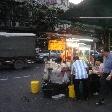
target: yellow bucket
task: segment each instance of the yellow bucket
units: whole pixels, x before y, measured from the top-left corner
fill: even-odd
[[[35,94],[39,92],[40,90],[40,82],[38,81],[31,81],[31,92]]]
[[[73,83],[72,85],[70,85],[68,86],[69,92],[69,98],[75,98],[76,97],[74,87]]]

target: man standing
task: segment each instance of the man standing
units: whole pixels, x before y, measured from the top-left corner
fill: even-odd
[[[100,78],[100,90],[99,99],[97,103],[95,104],[98,105],[104,104],[104,98],[108,95],[110,88],[111,90],[110,84],[111,84],[112,70],[112,54],[110,53],[108,48],[104,48],[101,53],[102,53],[102,55],[104,58],[103,65],[104,63],[104,68],[103,73]]]
[[[71,70],[72,75],[73,73],[74,79],[74,84],[76,93],[76,97],[78,101],[79,100],[82,98],[85,100],[87,100],[88,96],[88,67],[84,60],[80,60],[78,56],[76,56],[72,65]]]

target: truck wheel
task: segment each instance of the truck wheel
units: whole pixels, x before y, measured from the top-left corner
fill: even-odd
[[[17,69],[22,69],[25,65],[24,61],[22,60],[16,60],[14,64],[14,68]]]

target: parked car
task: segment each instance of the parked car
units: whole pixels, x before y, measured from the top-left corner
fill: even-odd
[[[98,58],[100,55],[100,53],[96,51],[92,50],[90,51],[90,55],[96,58]]]
[[[60,53],[62,52],[58,51],[55,51],[43,50],[45,51],[40,51],[38,54],[37,60],[43,62],[48,61],[46,60],[52,59],[54,61],[61,61]]]

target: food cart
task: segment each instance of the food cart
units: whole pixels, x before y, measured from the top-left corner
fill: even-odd
[[[62,38],[49,40],[48,49],[49,50],[60,50],[64,52],[62,53],[63,61],[61,63],[57,63],[50,59],[50,61],[45,62],[44,74],[43,79],[44,80],[43,82],[42,89],[45,97],[46,96],[51,97],[58,94],[63,94],[67,95],[68,91],[68,85],[70,84],[70,80],[71,76],[70,77],[71,72],[70,71],[71,65],[73,61],[73,57],[77,55],[82,59],[89,61],[90,59],[89,54],[91,47],[90,43],[89,45],[83,42],[91,41],[91,42],[94,40],[90,39],[86,39],[84,40],[80,38],[69,38],[65,37],[67,38]],[[69,60],[68,58],[69,56]],[[86,53],[87,52],[89,53]]]

